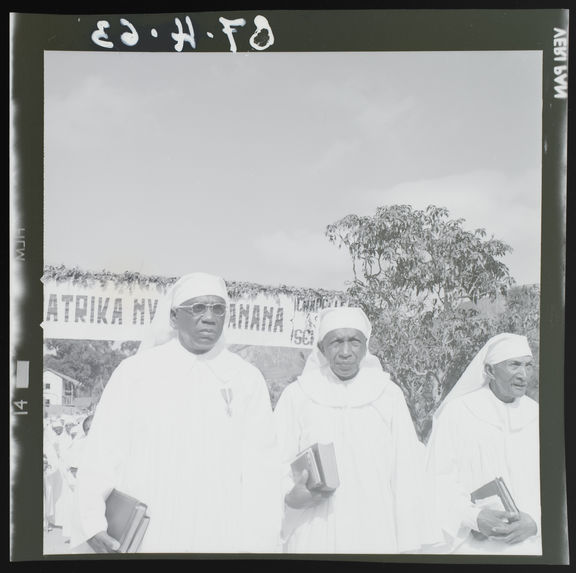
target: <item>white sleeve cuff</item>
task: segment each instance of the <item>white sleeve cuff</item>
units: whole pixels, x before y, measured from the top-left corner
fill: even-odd
[[[282,544],[286,543],[291,536],[294,531],[299,524],[303,510],[304,509],[296,509],[286,505],[284,507],[284,514],[282,522],[281,535],[281,542]]]
[[[295,484],[293,479],[290,475],[286,475],[282,478],[281,485],[281,489],[283,496],[283,498],[291,491]]]
[[[478,516],[482,509],[482,508],[472,505],[467,508],[462,520],[462,525],[472,530],[479,531],[477,520]]]

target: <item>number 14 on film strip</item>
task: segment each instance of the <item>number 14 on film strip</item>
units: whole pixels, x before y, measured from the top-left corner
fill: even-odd
[[[29,385],[29,361],[17,361],[16,366],[16,376],[15,391],[20,395],[22,390],[27,390]],[[17,415],[28,415],[28,401],[21,398],[13,393],[12,400],[12,414]],[[13,399],[18,398],[20,399]]]

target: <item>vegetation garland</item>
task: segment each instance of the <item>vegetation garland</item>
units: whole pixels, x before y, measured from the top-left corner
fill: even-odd
[[[89,287],[98,284],[103,287],[110,283],[117,287],[126,285],[144,287],[155,287],[159,290],[164,291],[178,280],[178,277],[165,277],[157,275],[145,275],[138,272],[126,271],[122,273],[114,273],[106,270],[96,271],[83,270],[77,267],[68,267],[64,265],[54,266],[48,265],[44,267],[43,282],[52,281],[58,283],[67,282],[84,287]],[[347,294],[342,291],[294,287],[281,284],[280,286],[263,285],[251,282],[225,280],[231,299],[246,298],[253,298],[261,294],[276,297],[282,294],[310,301],[324,298],[344,301],[348,300]]]

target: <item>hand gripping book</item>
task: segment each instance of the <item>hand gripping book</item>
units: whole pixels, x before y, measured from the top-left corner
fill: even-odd
[[[515,513],[519,513],[519,510],[502,477],[496,477],[495,479],[487,483],[471,493],[471,501],[476,503],[491,497],[496,496],[499,498],[505,511]]]
[[[305,485],[311,490],[330,491],[334,491],[340,484],[334,447],[333,443],[325,444],[315,443],[298,454],[295,459],[291,462],[291,467],[294,474],[300,474],[304,469],[308,470],[309,477]]]
[[[107,533],[114,538],[120,543],[120,547],[116,552],[121,553],[137,552],[145,532],[148,525],[149,519],[146,515],[147,505],[132,497],[115,489],[109,495],[106,500],[106,507],[105,514],[108,524]]]

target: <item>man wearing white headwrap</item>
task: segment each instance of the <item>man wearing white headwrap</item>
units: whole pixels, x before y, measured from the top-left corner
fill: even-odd
[[[302,375],[284,390],[275,409],[275,414],[284,470],[285,516],[283,527],[284,551],[291,553],[397,553],[418,550],[421,543],[419,528],[421,509],[420,502],[423,446],[418,440],[402,391],[383,370],[378,359],[366,350],[372,327],[360,308],[341,307],[326,309],[320,315],[316,338],[317,344],[307,361]],[[316,442],[334,444],[340,485],[331,496],[313,492],[306,488],[306,473],[294,476],[290,473],[290,463],[298,453]]]
[[[107,534],[104,500],[113,487],[147,504],[150,522],[139,552],[167,553],[272,552],[277,551],[281,516],[281,502],[274,422],[268,390],[262,375],[256,368],[228,350],[224,338],[228,312],[228,294],[222,278],[200,273],[183,276],[159,304],[149,339],[143,342],[143,349],[121,363],[111,377],[96,409],[86,444],[76,488],[85,538],[96,552],[111,552],[117,546]]]
[[[466,554],[482,553],[541,554],[540,517],[538,403],[525,395],[529,376],[533,364],[532,353],[526,337],[514,334],[503,333],[491,338],[477,354],[434,415],[433,430],[427,446],[426,473],[436,520],[441,533],[439,551]],[[506,513],[495,497],[489,504],[473,504],[470,497],[472,492],[497,477],[502,477],[520,511],[519,515]]]

